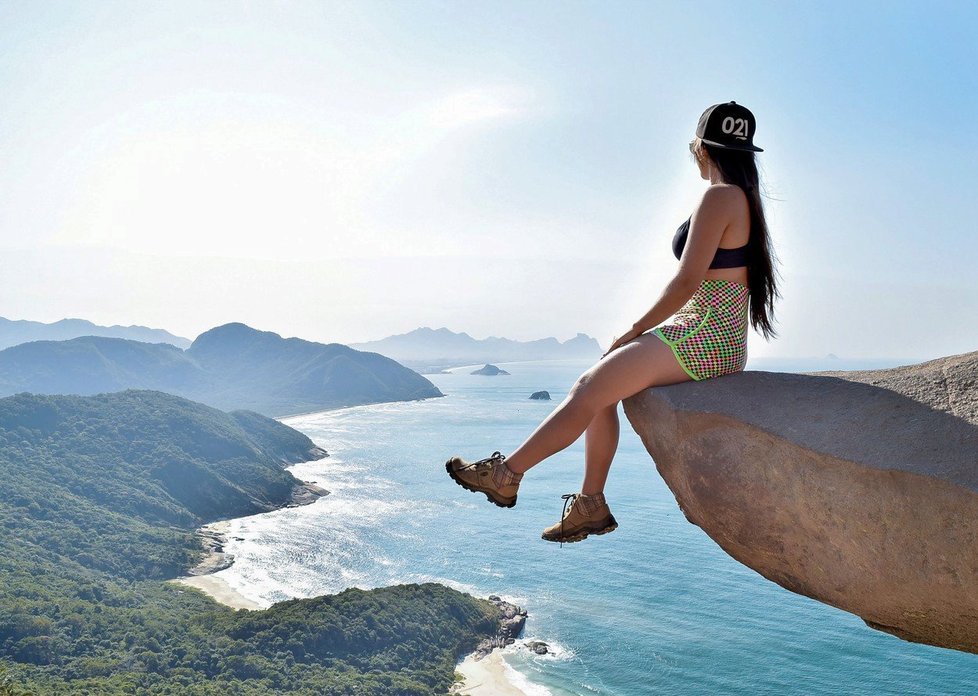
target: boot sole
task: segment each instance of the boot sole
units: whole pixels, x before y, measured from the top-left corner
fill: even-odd
[[[554,542],[573,543],[581,541],[592,535],[603,535],[614,531],[618,528],[618,524],[613,515],[610,518],[610,523],[602,529],[594,530],[583,530],[573,535],[562,538],[556,537],[548,537],[542,534],[541,538],[547,541]]]
[[[514,496],[511,500],[503,499],[506,502],[502,502],[491,495],[491,493],[483,489],[477,488],[472,486],[458,477],[451,466],[451,459],[445,466],[447,472],[454,482],[466,490],[477,493],[483,493],[489,501],[502,508],[513,508],[516,504],[518,496]]]

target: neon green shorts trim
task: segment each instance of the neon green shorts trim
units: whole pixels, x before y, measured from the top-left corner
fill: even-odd
[[[702,282],[690,299],[673,317],[671,323],[656,328],[653,333],[669,346],[682,369],[695,381],[743,370],[746,361],[747,315],[749,297],[748,287],[734,281],[707,279]]]

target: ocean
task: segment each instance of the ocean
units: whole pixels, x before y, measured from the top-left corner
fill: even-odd
[[[425,401],[365,406],[284,419],[330,452],[330,458],[293,467],[298,478],[317,482],[332,492],[312,505],[232,521],[228,551],[236,556],[234,566],[218,574],[243,595],[263,605],[286,599],[403,583],[439,582],[478,596],[498,594],[529,610],[525,638],[547,641],[553,653],[538,657],[519,644],[508,649],[504,657],[527,693],[545,695],[742,694],[978,694],[978,656],[909,643],[866,627],[859,618],[780,588],[727,556],[699,528],[687,523],[644,448],[622,414],[622,438],[605,494],[620,526],[614,533],[562,546],[540,540],[540,531],[560,518],[563,494],[579,490],[583,464],[583,439],[527,473],[515,509],[501,509],[450,481],[443,464],[454,453],[471,460],[514,449],[565,395],[587,363],[554,361],[503,364],[511,376],[472,376],[467,368],[429,377],[447,396]],[[862,363],[831,360],[795,364],[752,361],[747,369],[843,369],[886,366],[886,362]],[[538,390],[550,391],[553,402],[528,400]]]

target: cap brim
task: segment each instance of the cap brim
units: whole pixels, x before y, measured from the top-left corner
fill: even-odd
[[[728,144],[721,143],[714,141],[701,138],[701,141],[706,144],[722,149],[735,150],[759,152],[763,152],[763,149],[753,145],[746,145],[738,147],[732,146]]]

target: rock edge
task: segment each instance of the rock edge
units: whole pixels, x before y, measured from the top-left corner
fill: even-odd
[[[870,626],[912,641],[978,653],[978,356],[977,352],[889,370],[800,374],[745,372],[709,380],[649,389],[626,400],[625,411],[688,520],[698,525],[732,557],[787,589],[859,615]]]

